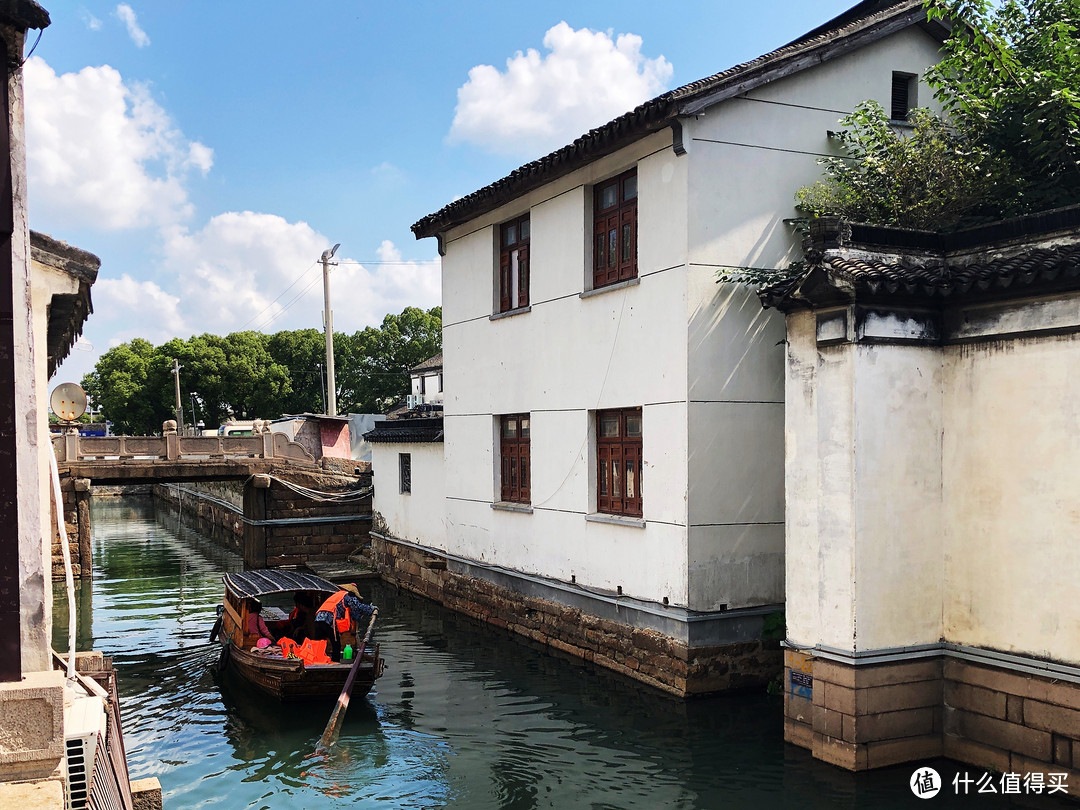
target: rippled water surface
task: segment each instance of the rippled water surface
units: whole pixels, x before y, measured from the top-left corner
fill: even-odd
[[[909,767],[853,776],[813,760],[808,753],[782,742],[780,699],[760,694],[684,702],[645,689],[597,669],[587,668],[381,584],[360,583],[381,608],[377,631],[387,670],[367,699],[352,701],[338,744],[323,758],[312,754],[332,707],[285,707],[248,692],[241,683],[219,681],[209,669],[217,648],[206,640],[222,595],[221,574],[241,568],[240,559],[215,547],[142,499],[95,498],[92,507],[94,579],[79,591],[79,649],[97,649],[112,657],[119,673],[126,742],[132,778],[159,777],[167,810],[202,808],[462,807],[467,808],[802,808],[926,806],[908,791]],[[56,591],[56,646],[66,646],[66,606],[61,588]],[[965,807],[1008,807],[999,797],[972,796]],[[949,781],[956,767],[940,761],[935,765]],[[956,797],[941,795],[948,807],[962,804]]]

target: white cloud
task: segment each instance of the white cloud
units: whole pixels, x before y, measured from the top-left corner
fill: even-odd
[[[95,313],[87,324],[93,326],[96,333],[106,331],[109,335],[108,344],[114,346],[136,337],[142,337],[153,342],[163,342],[175,336],[183,336],[189,329],[180,309],[180,298],[167,292],[153,281],[135,279],[124,273],[119,279],[106,277],[98,278],[92,289]]]
[[[651,60],[641,53],[642,39],[636,35],[594,31],[587,29],[576,30],[562,21],[547,31],[542,44],[549,53],[542,55],[533,48],[507,59],[505,73],[490,65],[477,65],[470,70],[468,80],[458,91],[458,101],[449,139],[470,142],[495,152],[534,156],[561,147],[586,131],[616,117],[663,91],[674,70],[663,55]]]
[[[157,345],[175,337],[185,338],[206,332],[222,335],[243,329],[267,332],[305,328],[322,329],[322,275],[318,257],[332,242],[303,222],[291,223],[277,215],[249,212],[229,212],[213,217],[203,228],[192,231],[180,226],[164,229],[163,260],[151,269],[156,281],[134,279],[128,275],[99,278],[93,289],[95,312],[86,325],[87,350],[72,351],[56,379],[78,380],[92,369],[103,351],[139,336]],[[332,300],[336,331],[352,333],[368,326],[378,326],[387,313],[400,313],[407,305],[428,309],[441,303],[440,260],[406,261],[394,243],[385,239],[374,251],[375,259],[366,264],[338,255],[339,264],[331,269]]]
[[[103,24],[101,20],[85,9],[82,9],[80,15],[84,23],[89,30],[96,31],[100,30]]]
[[[25,65],[27,154],[31,213],[35,221],[48,221],[57,232],[82,225],[111,230],[174,223],[188,218],[192,212],[185,186],[187,175],[193,169],[205,175],[213,163],[213,150],[200,143],[188,141],[165,110],[153,100],[146,85],[125,83],[120,73],[110,66],[87,67],[77,73],[58,74],[42,59],[34,56]]]
[[[322,299],[321,266],[315,261],[332,242],[303,222],[291,223],[279,216],[247,211],[216,215],[199,231],[177,229],[166,238],[163,276],[175,278],[185,322],[196,332],[224,334],[241,329],[274,332],[285,329],[322,328]],[[336,331],[351,332],[380,322],[387,312],[399,312],[409,304],[429,308],[440,303],[439,261],[405,262],[391,242],[385,240],[376,252],[380,261],[394,261],[393,265],[366,267],[350,259],[338,257],[340,264],[331,270],[332,299]]]
[[[136,46],[140,48],[147,47],[150,43],[150,39],[144,30],[139,26],[136,14],[131,6],[125,3],[117,4],[115,11],[115,15],[125,24],[128,34]]]

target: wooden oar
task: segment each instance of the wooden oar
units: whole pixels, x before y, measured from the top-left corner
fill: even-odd
[[[348,707],[352,688],[365,648],[371,637],[378,610],[374,609],[364,637],[355,653],[355,657],[347,678],[329,721],[321,737],[316,751],[328,748],[335,741],[339,731],[340,724]]]

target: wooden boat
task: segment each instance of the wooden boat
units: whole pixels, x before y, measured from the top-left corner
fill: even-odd
[[[218,621],[211,633],[222,644],[218,667],[222,670],[228,669],[264,693],[284,702],[330,700],[337,698],[343,687],[353,663],[307,664],[298,658],[285,658],[279,646],[257,648],[259,636],[247,632],[249,598],[259,599],[277,594],[306,593],[313,597],[316,606],[341,588],[331,582],[315,575],[293,571],[270,569],[227,574],[223,578],[225,589],[223,604],[218,607]],[[379,656],[379,645],[364,650],[353,686],[353,695],[365,695],[383,671],[384,661]],[[353,633],[342,634],[341,647],[358,645]]]

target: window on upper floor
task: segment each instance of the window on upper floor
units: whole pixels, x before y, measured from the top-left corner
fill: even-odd
[[[505,502],[529,503],[531,499],[530,448],[530,414],[502,415],[500,422],[500,482],[501,486],[500,499]]]
[[[597,485],[597,512],[636,517],[642,517],[642,410],[638,408],[597,411],[596,416]]]
[[[909,121],[910,113],[917,105],[917,97],[918,77],[914,74],[899,72],[892,72],[892,88],[890,118],[895,121]]]
[[[517,219],[501,224],[500,229],[499,289],[499,312],[505,312],[529,306],[529,261],[530,217],[526,215]]]
[[[595,185],[594,193],[593,289],[637,278],[637,175],[635,169]]]
[[[407,494],[411,493],[411,454],[407,453],[399,453],[399,491],[403,494]]]

